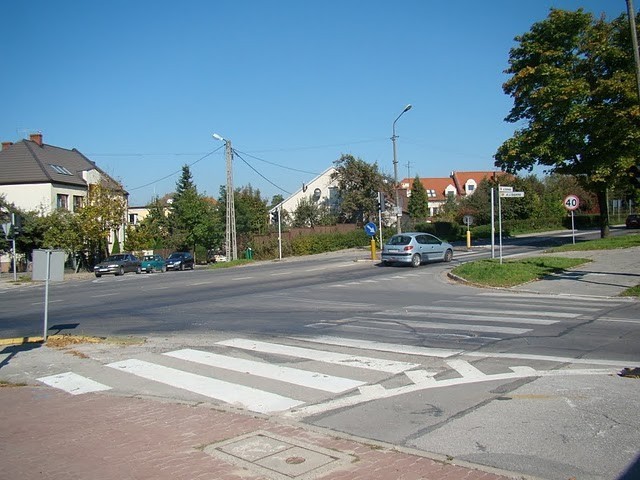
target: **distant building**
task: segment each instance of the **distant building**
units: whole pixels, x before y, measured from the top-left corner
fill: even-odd
[[[119,183],[104,172],[92,161],[76,149],[67,149],[45,144],[41,133],[30,134],[29,140],[21,140],[15,143],[8,141],[2,142],[0,153],[0,192],[8,202],[25,211],[37,211],[48,214],[58,209],[68,210],[74,212],[85,203],[91,185],[102,184],[121,194],[128,202],[128,194]],[[120,244],[124,241],[125,229],[120,227],[118,233]],[[116,239],[112,236],[110,244]],[[127,220],[123,217],[123,226]]]
[[[283,210],[291,214],[296,210],[300,201],[304,199],[310,199],[320,205],[325,205],[331,208],[335,207],[338,202],[338,190],[336,181],[332,180],[331,175],[337,170],[333,167],[332,166],[310,181],[302,184],[302,187],[295,192],[289,197],[284,200],[280,205]],[[273,207],[269,212],[271,214],[277,207]],[[270,222],[272,217],[270,216]]]
[[[474,193],[477,187],[482,180],[487,179],[495,180],[500,177],[512,178],[512,176],[502,171],[486,171],[460,172],[452,171],[449,177],[439,178],[419,178],[427,193],[430,215],[431,216],[437,215],[450,196],[456,199],[463,198]],[[405,178],[400,183],[401,192],[404,192],[405,202],[411,194],[411,189],[414,179]],[[406,203],[402,206],[406,209]]]

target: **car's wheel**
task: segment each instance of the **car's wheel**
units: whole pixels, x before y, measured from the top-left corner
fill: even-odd
[[[95,275],[97,278],[101,278],[102,275],[98,273],[95,273]]]
[[[115,274],[116,276],[120,276],[124,275],[125,271],[124,272],[124,267],[121,266]]]
[[[453,257],[453,253],[451,249],[447,249],[444,255],[443,261],[444,260],[445,262],[449,262],[451,261]]]
[[[141,266],[137,266],[136,270],[136,274],[140,274],[142,273]]]
[[[165,273],[167,269],[166,270],[166,265],[163,265],[161,268],[161,273]]]
[[[414,254],[411,259],[411,266],[415,268],[420,266],[421,264],[421,256],[418,254]]]
[[[184,269],[184,265],[185,264],[181,263],[179,269],[181,271],[185,270]]]

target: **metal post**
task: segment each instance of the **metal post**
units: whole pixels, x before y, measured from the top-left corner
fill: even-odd
[[[406,112],[412,108],[412,104],[408,104],[400,114],[394,121],[392,125],[392,137],[391,137],[393,148],[393,155],[394,177],[395,200],[396,206],[396,218],[397,234],[401,233],[400,216],[401,209],[400,200],[399,186],[398,181],[398,164],[396,148],[396,142],[395,125],[399,118]]]
[[[11,213],[11,221],[13,228],[12,248],[13,260],[13,278],[14,282],[17,282],[17,260],[16,241],[15,236],[16,238],[15,224],[16,226],[15,213]]]
[[[279,255],[279,259],[282,260],[282,241],[281,222],[282,210],[282,206],[281,204],[276,207],[278,212],[278,235]]]
[[[495,209],[494,188],[491,188],[491,258],[494,259],[495,257]]]
[[[503,262],[502,240],[502,224],[501,207],[501,203],[500,186],[498,186],[498,208],[499,230],[499,252],[500,264],[504,263]]]
[[[47,339],[48,321],[49,291],[50,271],[51,257],[52,251],[47,249],[46,254],[46,268],[45,291],[45,298],[44,321],[43,340],[45,343]]]

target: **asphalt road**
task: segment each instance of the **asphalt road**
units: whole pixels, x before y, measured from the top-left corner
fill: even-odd
[[[613,479],[638,453],[640,422],[636,417],[638,381],[617,376],[619,369],[640,363],[638,303],[614,298],[554,295],[480,289],[451,282],[445,274],[451,265],[433,264],[417,268],[386,268],[366,259],[366,252],[345,252],[302,259],[261,263],[242,268],[91,278],[50,285],[49,333],[147,337],[146,344],[125,346],[93,345],[76,346],[73,356],[43,348],[24,353],[5,349],[0,378],[33,383],[68,370],[112,387],[112,394],[148,396],[186,402],[212,401],[203,392],[175,386],[182,371],[264,391],[278,392],[288,402],[286,407],[262,399],[253,405],[246,396],[237,400],[244,408],[374,439],[547,479]],[[0,333],[2,337],[42,335],[43,286],[25,286],[1,290]],[[505,255],[535,252],[541,239],[527,239],[505,247]],[[276,376],[246,377],[265,365],[292,368]],[[458,261],[489,255],[487,249],[457,253]],[[149,366],[171,373],[172,385],[165,384],[166,373],[154,378]],[[311,379],[292,379],[300,370],[313,373]],[[215,366],[197,364],[203,356]],[[320,375],[321,387],[312,382]]]

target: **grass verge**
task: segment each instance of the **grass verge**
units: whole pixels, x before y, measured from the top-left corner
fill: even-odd
[[[249,264],[254,262],[254,260],[248,259],[238,259],[230,261],[222,262],[218,262],[207,265],[207,269],[214,269],[227,268],[239,266]]]
[[[631,234],[621,236],[604,238],[576,243],[577,244],[568,244],[547,250],[549,253],[573,251],[606,250],[628,248],[640,246],[640,234]]]
[[[560,273],[570,268],[590,262],[590,259],[578,258],[552,257],[533,257],[524,259],[499,263],[499,260],[482,260],[463,264],[453,269],[451,273],[474,284],[492,287],[510,287],[540,279],[547,275]]]

